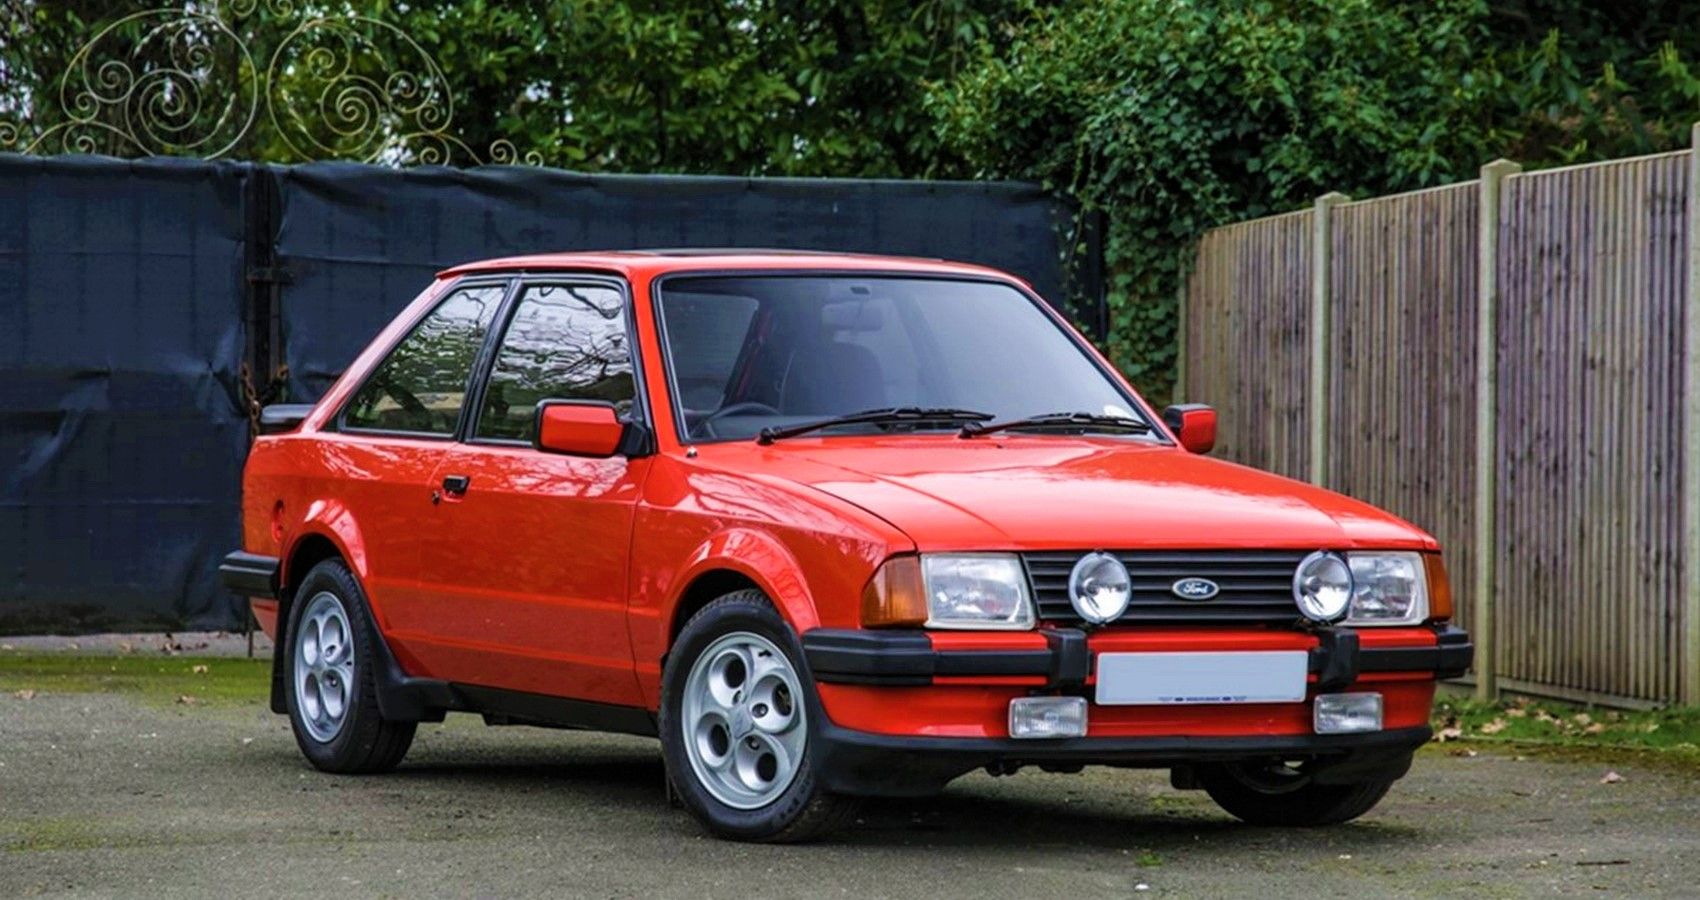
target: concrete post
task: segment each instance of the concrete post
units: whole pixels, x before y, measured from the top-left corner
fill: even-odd
[[[1473,562],[1473,613],[1470,625],[1475,646],[1476,698],[1483,700],[1498,699],[1497,647],[1495,609],[1497,510],[1497,370],[1498,256],[1501,186],[1505,178],[1521,171],[1521,165],[1501,158],[1480,169],[1477,310],[1476,437]]]
[[[1348,196],[1339,192],[1331,192],[1315,199],[1313,210],[1312,235],[1312,290],[1310,316],[1310,351],[1308,413],[1310,422],[1308,480],[1317,485],[1323,485],[1330,469],[1331,389],[1332,365],[1332,309],[1330,299],[1332,246],[1331,211],[1334,206],[1351,201]]]
[[[1684,323],[1684,384],[1682,394],[1682,544],[1681,553],[1683,629],[1682,640],[1684,664],[1680,685],[1682,702],[1688,705],[1700,705],[1700,124],[1695,124],[1691,131],[1687,209],[1687,276]]]

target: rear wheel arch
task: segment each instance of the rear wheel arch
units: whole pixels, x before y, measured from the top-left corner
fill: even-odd
[[[301,536],[291,549],[282,568],[282,580],[280,584],[280,603],[287,605],[291,602],[302,581],[313,567],[324,560],[335,558],[346,560],[341,550],[333,540],[322,534],[314,532]]]

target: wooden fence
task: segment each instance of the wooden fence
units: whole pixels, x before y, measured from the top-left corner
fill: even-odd
[[[1477,693],[1492,697],[1501,689],[1630,706],[1700,702],[1700,276],[1700,203],[1689,203],[1700,159],[1686,151],[1527,174],[1505,161],[1488,165],[1479,181],[1354,203],[1330,194],[1309,210],[1219,228],[1203,236],[1186,290],[1180,398],[1216,404],[1222,413],[1220,448],[1226,457],[1328,486],[1388,509],[1431,531],[1445,548],[1462,622],[1477,636]]]

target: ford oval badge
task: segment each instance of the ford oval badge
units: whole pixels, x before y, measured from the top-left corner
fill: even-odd
[[[1203,601],[1211,599],[1219,593],[1220,589],[1217,583],[1208,579],[1195,577],[1190,577],[1175,581],[1171,587],[1171,592],[1181,599],[1191,601]]]

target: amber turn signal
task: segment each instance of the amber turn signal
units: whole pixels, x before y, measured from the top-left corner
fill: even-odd
[[[1437,620],[1450,620],[1453,614],[1453,599],[1448,574],[1441,556],[1435,553],[1427,553],[1424,557],[1430,607],[1430,618]]]
[[[916,627],[924,625],[928,618],[928,608],[924,590],[919,557],[913,556],[901,556],[889,559],[876,570],[864,588],[862,604],[862,624],[866,627]]]

